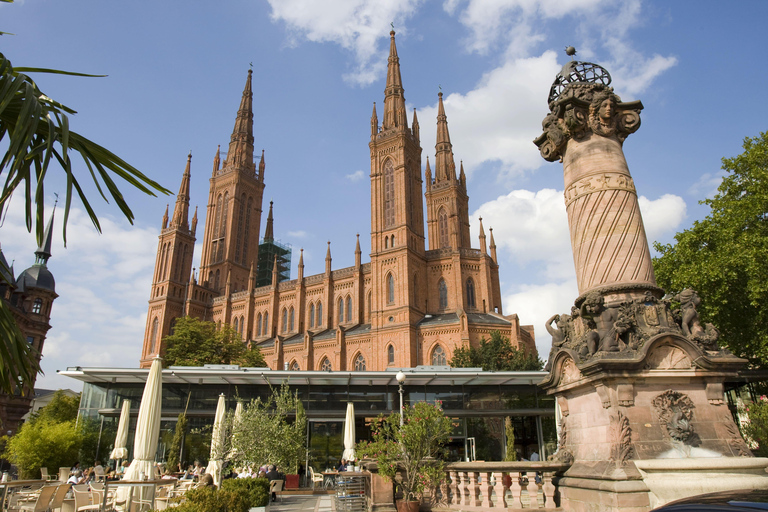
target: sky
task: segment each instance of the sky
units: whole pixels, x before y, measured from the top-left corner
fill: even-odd
[[[721,158],[739,155],[743,139],[765,130],[768,104],[755,96],[768,81],[763,25],[768,16],[768,2],[557,0],[234,0],[229,2],[54,0],[18,0],[13,4],[0,4],[0,32],[0,50],[15,65],[108,75],[100,79],[34,74],[41,91],[78,111],[69,127],[108,148],[175,193],[190,150],[192,154],[191,206],[200,206],[201,219],[194,267],[198,265],[210,173],[217,145],[227,146],[250,64],[253,68],[255,146],[266,153],[264,210],[274,200],[275,238],[294,247],[293,278],[300,248],[304,248],[305,276],[323,272],[326,242],[330,241],[335,270],[354,264],[355,235],[360,233],[363,255],[370,253],[370,118],[373,101],[382,105],[390,26],[395,27],[407,107],[418,111],[424,165],[434,150],[438,90],[442,90],[454,153],[467,171],[473,246],[478,247],[478,218],[493,231],[498,248],[504,314],[518,313],[521,323],[535,325],[538,351],[545,358],[551,341],[543,324],[552,314],[567,312],[578,295],[563,198],[562,165],[543,161],[532,141],[541,131],[550,85],[567,58],[563,48],[574,45],[578,59],[597,63],[609,70],[621,99],[643,101],[642,127],[625,141],[624,150],[638,192],[648,240],[666,243],[708,212],[698,201],[714,194],[721,179]],[[80,389],[80,384],[55,372],[73,366],[137,367],[139,361],[162,214],[174,196],[149,197],[119,183],[136,219],[131,226],[114,205],[103,202],[77,159],[75,168],[102,222],[100,235],[75,202],[62,246],[61,210],[57,210],[55,241],[49,266],[56,279],[57,293],[37,387]],[[0,225],[0,246],[17,273],[34,263],[35,240],[25,229],[21,196],[14,198]],[[56,193],[64,194],[63,173],[53,165],[44,187],[48,216]]]

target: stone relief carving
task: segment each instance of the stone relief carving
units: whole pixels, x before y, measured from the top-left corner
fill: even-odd
[[[580,380],[582,377],[581,373],[576,366],[574,360],[568,357],[564,362],[561,368],[561,372],[560,383],[562,385],[571,383]]]
[[[569,464],[573,464],[574,457],[571,451],[566,448],[567,444],[567,417],[563,416],[560,421],[560,431],[558,439],[558,448],[555,454],[549,456],[547,460]]]
[[[579,299],[570,313],[551,316],[546,326],[552,337],[553,343],[549,358],[550,362],[561,348],[567,348],[576,353],[576,364],[581,364],[595,357],[616,359],[633,358],[649,339],[657,335],[666,333],[683,335],[703,350],[724,352],[717,345],[718,332],[710,323],[702,327],[695,309],[701,301],[694,290],[686,290],[673,297],[659,298],[649,289],[642,297],[618,304],[606,305],[602,293],[594,290]],[[650,353],[645,368],[673,369],[690,368],[693,363],[684,351],[670,346],[663,346]],[[680,302],[680,308],[673,308],[673,301]],[[549,363],[545,370],[551,370]],[[602,290],[606,293],[613,290]]]
[[[699,443],[698,437],[694,431],[692,424],[694,405],[692,400],[685,394],[672,390],[667,390],[653,399],[651,403],[656,412],[659,422],[665,425],[667,433],[671,440],[675,443],[692,446],[697,446]]]
[[[728,444],[731,449],[741,457],[752,457],[754,456],[748,445],[744,440],[736,424],[729,418],[725,423],[725,428],[730,437],[728,439]]]
[[[634,453],[631,436],[632,432],[628,418],[619,410],[617,414],[610,417],[610,422],[609,433],[612,443],[610,461],[615,463],[617,467],[625,464],[633,457]]]

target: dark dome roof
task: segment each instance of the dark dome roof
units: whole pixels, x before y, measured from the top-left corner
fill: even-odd
[[[52,274],[45,265],[36,264],[31,267],[23,271],[19,276],[17,283],[18,291],[23,292],[30,288],[47,289],[45,290],[55,291],[55,281]]]

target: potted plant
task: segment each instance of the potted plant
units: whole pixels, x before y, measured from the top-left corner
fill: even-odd
[[[419,402],[411,406],[403,408],[403,426],[400,425],[400,414],[394,413],[386,417],[380,415],[372,431],[373,440],[358,447],[361,456],[377,461],[379,474],[386,479],[395,481],[397,490],[402,492],[403,500],[397,502],[398,512],[417,512],[424,491],[433,489],[445,479],[445,447],[451,432],[451,420],[445,416],[440,403]],[[401,477],[395,478],[399,471]]]

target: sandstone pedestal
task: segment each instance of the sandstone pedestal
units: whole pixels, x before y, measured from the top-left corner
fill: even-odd
[[[576,511],[619,510],[624,511],[645,511],[675,499],[727,488],[768,488],[768,459],[755,459],[740,435],[724,399],[723,382],[726,377],[736,377],[736,370],[746,362],[723,351],[706,351],[680,334],[660,334],[647,341],[633,357],[618,353],[612,358],[608,354],[577,365],[578,354],[565,348],[555,355],[550,375],[543,384],[549,394],[556,395],[560,416],[560,445],[557,457],[573,460],[573,464],[559,484],[564,509]]]

